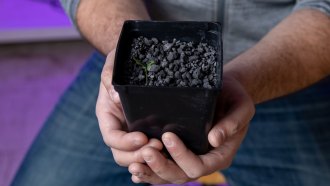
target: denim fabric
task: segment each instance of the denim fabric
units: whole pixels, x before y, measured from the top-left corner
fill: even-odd
[[[239,150],[231,167],[224,172],[231,186],[308,186],[313,185],[324,186],[329,185],[330,181],[330,81],[329,77],[309,88],[294,94],[258,105],[256,111],[256,115],[252,121],[247,135]]]
[[[258,105],[256,115],[252,121],[248,134],[235,158],[232,166],[224,172],[232,186],[240,185],[247,186],[289,186],[308,186],[312,185],[325,186],[329,185],[330,179],[330,77],[309,88],[294,94]],[[71,87],[64,95],[47,122],[27,155],[13,183],[14,186],[29,185],[51,185],[109,185],[113,186],[130,185],[130,175],[125,168],[121,168],[116,165],[108,148],[103,144],[94,112],[101,70],[105,59],[99,55],[94,55],[83,69]],[[160,11],[152,14],[155,18],[164,19],[178,19],[182,18],[192,20],[223,20],[225,28],[224,32],[225,60],[228,61],[243,51],[252,46],[275,25],[294,10],[305,8],[316,8],[327,13],[329,1],[287,0],[258,0],[206,1],[198,0],[191,4],[184,4],[185,0],[154,0],[150,0],[148,5],[149,9],[158,7]],[[198,7],[212,6],[205,12]],[[177,14],[170,14],[169,10],[176,10]],[[196,11],[193,13],[189,13],[190,8]],[[225,10],[220,13],[214,10]]]
[[[100,80],[100,75],[105,59],[105,58],[96,53],[83,68],[80,73],[72,85],[62,97],[37,137],[25,158],[12,184],[14,186],[118,186],[134,185],[130,179],[130,174],[126,168],[121,168],[114,162],[111,151],[104,143],[101,136],[95,114],[95,105],[97,97]]]

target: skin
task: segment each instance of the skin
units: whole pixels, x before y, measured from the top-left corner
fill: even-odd
[[[103,138],[106,144],[111,148],[115,160],[119,165],[127,167],[132,174],[132,181],[137,183],[146,182],[154,184],[173,183],[182,183],[196,179],[200,177],[229,167],[248,129],[249,123],[255,112],[253,105],[291,93],[309,86],[318,81],[328,76],[330,72],[330,53],[327,46],[330,42],[330,18],[324,14],[315,10],[305,9],[293,13],[279,24],[260,41],[256,45],[234,59],[224,67],[224,80],[223,89],[218,101],[214,125],[207,138],[214,149],[204,155],[199,156],[192,153],[174,133],[165,133],[162,137],[162,142],[155,139],[148,140],[146,136],[139,132],[127,133],[126,125],[118,94],[114,90],[111,83],[114,55],[114,50],[123,21],[127,19],[150,19],[142,2],[141,1],[121,0],[105,0],[91,1],[83,0],[79,6],[77,16],[78,27],[87,40],[102,52],[108,56],[102,74],[102,79],[96,107],[96,113]],[[165,147],[174,159],[167,160],[159,151]]]
[[[95,1],[85,0],[81,0],[78,8],[76,17],[77,19],[77,25],[79,29],[83,36],[101,52],[107,56],[111,51],[115,49],[119,36],[124,20],[136,19],[141,20],[146,20],[150,19],[144,4],[141,0],[110,0],[99,0]]]
[[[268,100],[295,92],[311,85],[328,76],[330,71],[330,54],[329,50],[330,36],[330,17],[318,11],[309,9],[305,9],[296,12],[290,15],[272,30],[258,43],[250,49],[230,62],[225,68],[225,73],[232,75],[243,85],[255,103],[260,103]]]

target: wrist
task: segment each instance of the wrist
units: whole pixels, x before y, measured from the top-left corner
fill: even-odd
[[[248,51],[238,56],[224,66],[223,73],[224,79],[231,79],[234,81],[238,82],[243,88],[253,101],[256,104],[260,102],[254,90],[255,88],[253,82],[258,83],[254,80],[255,78],[256,72],[253,71],[255,70],[250,68],[252,67],[248,65],[248,61],[253,59],[249,59],[251,58],[250,53],[254,51]]]
[[[99,50],[104,54],[107,54],[116,47],[122,27],[124,21],[133,19],[138,20],[142,20],[149,19],[149,16],[146,10],[146,8],[142,0],[130,1],[132,0],[111,0],[113,1],[103,0],[93,1],[81,0],[77,10],[77,14],[76,18],[78,27],[83,36],[95,47]]]
[[[242,88],[255,104],[258,103],[255,97],[255,94],[251,91],[252,87],[247,86],[250,85],[241,73],[240,69],[230,68],[226,68],[226,65],[224,68],[223,77],[223,81],[239,84]]]

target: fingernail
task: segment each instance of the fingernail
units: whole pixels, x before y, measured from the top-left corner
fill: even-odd
[[[164,138],[163,141],[166,147],[167,146],[168,147],[172,147],[173,146],[173,142],[168,138]]]
[[[152,156],[145,156],[143,157],[146,162],[151,162],[152,160]]]
[[[138,146],[141,145],[141,141],[139,139],[135,139],[134,138],[133,143]]]

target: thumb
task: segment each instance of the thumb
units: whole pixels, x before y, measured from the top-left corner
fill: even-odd
[[[239,94],[241,95],[234,99],[233,98],[234,102],[229,110],[214,126],[211,130],[208,135],[208,139],[210,143],[213,147],[218,147],[222,144],[229,138],[236,134],[236,133],[242,129],[247,127],[255,112],[255,108],[253,103],[249,96],[247,95]]]
[[[101,77],[101,81],[104,86],[108,92],[109,95],[113,102],[119,104],[120,102],[119,94],[115,91],[114,87],[112,84],[113,73],[114,63],[115,56],[116,50],[112,50],[108,55],[102,71]]]

